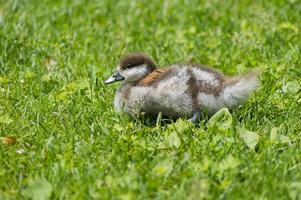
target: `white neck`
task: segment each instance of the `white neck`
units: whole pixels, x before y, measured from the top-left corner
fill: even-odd
[[[136,82],[143,78],[144,77],[149,73],[149,69],[146,64],[142,65],[128,69],[121,71],[120,70],[120,74],[126,79],[123,81],[128,82]]]

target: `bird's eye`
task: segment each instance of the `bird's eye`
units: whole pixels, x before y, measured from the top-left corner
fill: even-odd
[[[131,68],[133,66],[130,64],[128,64],[124,67],[127,68]]]

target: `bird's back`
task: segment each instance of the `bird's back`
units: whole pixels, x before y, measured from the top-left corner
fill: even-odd
[[[152,73],[140,81],[137,85],[137,90],[143,88],[148,91],[148,95],[143,97],[145,103],[143,108],[145,112],[156,112],[160,111],[164,114],[175,116],[181,116],[190,114],[194,109],[198,109],[201,105],[198,98],[199,94],[202,92],[216,95],[221,87],[221,79],[222,75],[210,69],[194,65],[174,65],[168,68],[157,70]]]
[[[131,88],[128,98],[128,104],[132,107],[138,107],[142,112],[155,114],[161,112],[166,115],[177,117],[187,116],[196,111],[203,111],[205,110],[212,114],[223,107],[232,107],[237,105],[247,97],[250,92],[256,88],[256,76],[252,75],[230,78],[223,75],[215,70],[197,65],[174,65],[169,68],[167,68],[156,70],[143,79],[138,82],[135,86]]]

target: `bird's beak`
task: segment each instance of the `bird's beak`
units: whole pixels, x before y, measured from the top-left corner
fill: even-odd
[[[124,80],[124,78],[119,72],[118,70],[117,72],[116,72],[110,77],[106,80],[104,82],[105,84],[109,84],[115,82]]]

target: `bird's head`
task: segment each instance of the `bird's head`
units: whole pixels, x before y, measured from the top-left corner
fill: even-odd
[[[156,65],[152,59],[148,56],[143,53],[132,53],[123,57],[120,61],[117,67],[117,69],[113,74],[113,75],[106,80],[105,81],[106,84],[108,84],[119,81],[124,81],[129,83],[133,83],[137,82],[142,79],[150,73],[154,71],[156,69]]]

